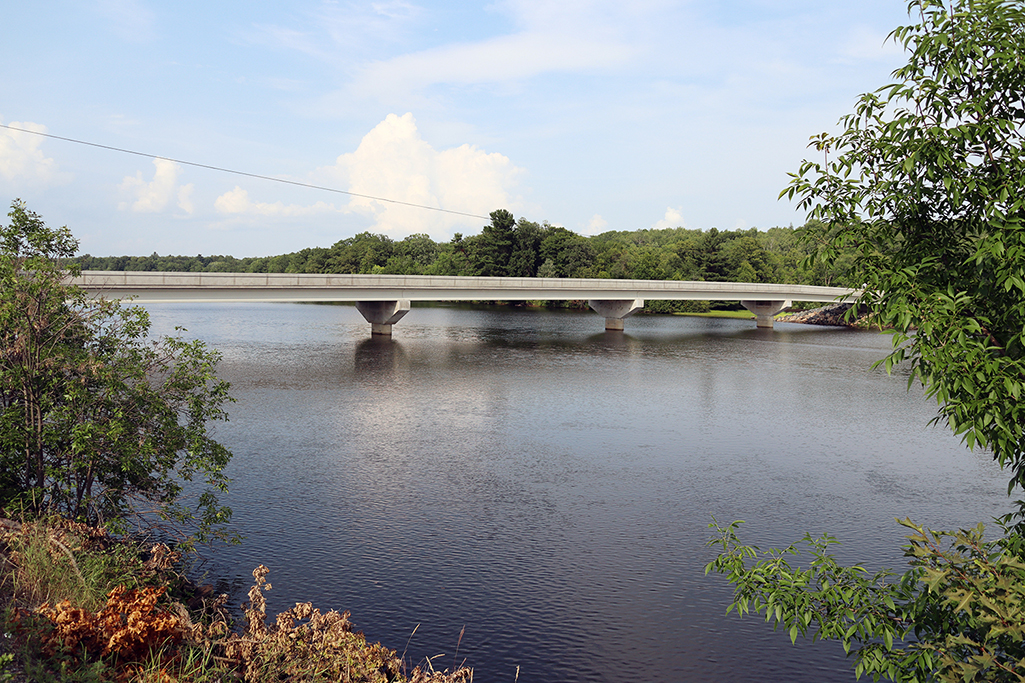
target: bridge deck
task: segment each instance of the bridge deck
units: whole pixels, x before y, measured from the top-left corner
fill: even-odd
[[[581,300],[668,299],[687,300],[757,300],[827,302],[853,300],[858,292],[852,289],[803,285],[723,282],[546,278],[472,277],[342,274],[336,275],[85,271],[73,281],[91,294],[117,298],[133,297],[136,303],[209,301],[214,302],[251,301],[304,302],[321,301],[370,301]]]

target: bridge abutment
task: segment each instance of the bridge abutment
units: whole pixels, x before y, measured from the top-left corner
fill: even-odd
[[[741,303],[745,308],[755,314],[757,327],[770,329],[773,328],[773,323],[774,315],[792,304],[790,300],[742,300]]]
[[[605,330],[610,331],[624,331],[624,319],[644,308],[644,299],[630,299],[628,300],[588,300],[589,307],[597,313],[605,318]]]
[[[356,308],[371,325],[372,335],[391,336],[392,332],[392,325],[398,322],[410,309],[410,300],[393,300],[391,301],[356,301]]]

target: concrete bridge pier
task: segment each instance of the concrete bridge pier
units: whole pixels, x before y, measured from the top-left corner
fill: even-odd
[[[644,305],[644,299],[632,299],[628,300],[588,300],[589,307],[597,313],[605,317],[605,331],[623,331],[625,318],[642,309]]]
[[[410,300],[377,301],[356,301],[356,308],[372,326],[372,335],[392,336],[392,325],[398,322],[410,309]]]
[[[745,308],[755,314],[757,327],[762,328],[773,328],[773,317],[777,313],[791,305],[791,301],[787,300],[782,301],[778,300],[742,300],[741,303]]]

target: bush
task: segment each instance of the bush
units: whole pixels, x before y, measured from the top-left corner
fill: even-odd
[[[66,275],[79,272],[69,260],[78,248],[68,228],[51,229],[17,200],[12,206],[9,225],[0,227],[0,507],[33,515],[58,515],[67,519],[124,531],[134,524],[166,523],[187,543],[225,536],[231,510],[218,504],[216,492],[226,490],[228,480],[222,473],[232,454],[208,435],[208,422],[227,419],[228,384],[214,375],[219,356],[199,341],[187,341],[178,336],[154,341],[149,338],[149,320],[145,310],[102,299],[89,299],[79,288],[66,284]],[[200,478],[207,488],[196,491],[194,500],[186,500],[184,483]]]

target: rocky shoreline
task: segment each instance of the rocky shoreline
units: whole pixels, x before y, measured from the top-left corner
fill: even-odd
[[[786,322],[828,326],[856,327],[859,320],[849,321],[844,318],[853,304],[847,303],[834,303],[815,309],[797,312],[775,318],[777,322]]]

